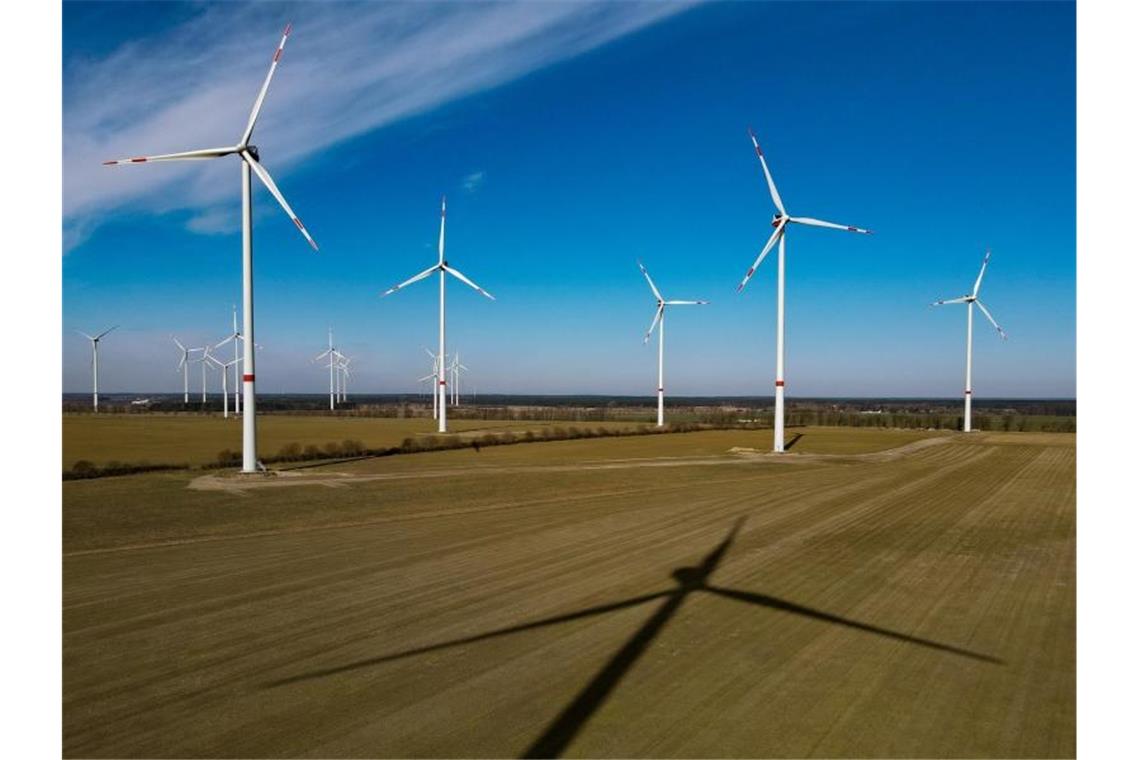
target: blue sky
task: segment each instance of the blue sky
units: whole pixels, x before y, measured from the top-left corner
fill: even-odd
[[[285,21],[295,25],[255,135],[265,163],[322,248],[314,255],[264,189],[255,190],[255,256],[260,391],[324,391],[328,375],[307,360],[322,349],[330,322],[342,350],[355,357],[357,391],[407,392],[429,368],[421,347],[436,343],[437,289],[426,281],[382,300],[378,293],[433,263],[440,193],[448,193],[448,260],[498,298],[489,302],[455,281],[448,284],[449,349],[457,348],[480,392],[652,394],[656,383],[656,347],[641,345],[655,306],[635,263],[642,258],[667,298],[707,298],[713,304],[669,314],[665,383],[670,395],[770,395],[774,370],[776,258],[767,259],[742,296],[733,291],[769,234],[772,209],[745,127],[755,127],[789,212],[872,228],[874,237],[799,227],[788,236],[787,373],[789,395],[957,396],[964,371],[965,308],[927,309],[927,302],[968,292],[987,246],[994,253],[981,296],[1010,335],[1008,343],[980,325],[975,334],[975,393],[982,398],[1075,395],[1075,9],[1070,3],[743,3],[700,5],[75,4],[64,3],[64,328],[91,331],[122,324],[101,348],[101,386],[109,391],[174,391],[182,386],[170,333],[200,345],[228,333],[231,303],[241,299],[237,159],[196,166],[101,167],[104,158],[228,144],[238,136]],[[89,350],[83,337],[64,333],[63,389],[89,388]]]

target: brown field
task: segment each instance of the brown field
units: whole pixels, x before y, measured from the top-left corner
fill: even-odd
[[[1072,757],[1075,753],[1075,437],[1068,434],[954,434],[922,449],[914,432],[810,428],[784,458],[730,454],[731,447],[767,448],[769,431],[730,431],[548,443],[421,454],[308,468],[253,482],[182,472],[63,483],[64,752],[68,757],[303,756],[1028,757]],[[910,443],[897,457],[880,452]]]

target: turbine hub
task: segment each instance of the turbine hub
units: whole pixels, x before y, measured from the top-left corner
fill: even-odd
[[[253,145],[248,145],[245,149],[256,161],[260,162],[259,152],[257,146]]]
[[[680,586],[687,589],[691,589],[701,587],[705,585],[706,574],[700,567],[684,567],[675,569],[672,573],[672,576]]]
[[[778,227],[784,217],[779,214],[775,214],[771,223],[772,227]]]

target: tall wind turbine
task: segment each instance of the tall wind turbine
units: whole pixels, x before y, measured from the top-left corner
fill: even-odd
[[[964,413],[963,432],[972,432],[971,418],[972,414],[972,352],[973,308],[975,304],[992,324],[1003,341],[1007,339],[1007,335],[994,318],[979,299],[978,295],[984,274],[990,258],[990,252],[987,250],[971,294],[957,298],[935,301],[931,306],[962,303],[967,304],[967,336],[966,373],[964,399]]]
[[[176,337],[172,336],[171,338],[181,351],[181,356],[176,371],[181,369],[184,379],[184,404],[188,404],[189,400],[188,389],[188,376],[189,354],[197,349],[187,349]]]
[[[446,421],[446,376],[447,368],[442,358],[445,354],[445,291],[446,275],[450,274],[491,300],[495,300],[493,296],[484,290],[460,272],[449,265],[444,257],[444,248],[446,209],[446,196],[441,200],[441,219],[438,250],[438,263],[418,274],[384,292],[381,296],[386,296],[415,282],[425,278],[438,271],[439,275],[439,343],[438,354],[440,358],[437,364],[438,386],[436,392],[439,398],[438,409],[438,432],[447,432]]]
[[[737,292],[741,292],[768,253],[778,242],[777,305],[777,332],[774,431],[774,452],[784,452],[784,376],[785,252],[785,233],[789,223],[842,230],[864,234],[871,234],[870,230],[847,225],[836,224],[809,217],[791,217],[786,211],[769,170],[763,153],[753,131],[749,129],[749,134],[762,167],[772,200],[777,210],[772,221],[773,233],[737,288]]]
[[[317,245],[307,230],[288,204],[270,175],[260,162],[259,150],[250,141],[269,86],[280,59],[291,29],[291,24],[286,27],[272,60],[266,77],[254,103],[248,122],[237,144],[229,147],[212,148],[103,162],[107,165],[135,164],[160,161],[213,159],[237,154],[241,161],[243,269],[243,388],[245,413],[243,417],[243,472],[250,473],[258,472],[256,443],[255,352],[253,306],[252,198],[251,183],[251,172],[257,176],[275,198],[314,250]]]
[[[91,342],[92,350],[93,392],[93,407],[96,414],[99,410],[98,379],[98,345],[100,340],[119,326],[116,325],[102,332],[97,335],[93,336],[82,331],[75,330],[86,338]]]
[[[657,398],[658,402],[657,427],[664,427],[664,389],[663,385],[664,323],[665,310],[666,306],[692,305],[707,305],[709,301],[699,300],[665,300],[655,285],[644,265],[638,260],[638,265],[646,279],[657,302],[656,312],[650,327],[645,336],[643,343],[647,343],[654,329],[658,329],[659,342]]]

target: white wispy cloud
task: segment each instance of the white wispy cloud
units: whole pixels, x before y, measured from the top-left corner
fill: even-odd
[[[483,184],[485,177],[485,171],[477,171],[465,176],[462,183],[465,190],[469,192],[474,192]]]
[[[306,3],[286,8],[272,3],[206,5],[194,19],[153,38],[134,41],[97,60],[65,56],[64,74],[64,237],[70,246],[83,239],[102,215],[121,209],[161,213],[192,208],[190,229],[216,233],[230,218],[212,207],[237,199],[237,161],[182,162],[156,167],[103,167],[105,159],[233,144],[238,139],[284,23],[291,19],[295,26],[257,128],[267,165],[279,181],[290,166],[328,146],[461,97],[507,82],[544,66],[577,55],[683,10],[687,4],[656,2],[515,3]],[[477,186],[483,175],[477,171],[465,180]]]

